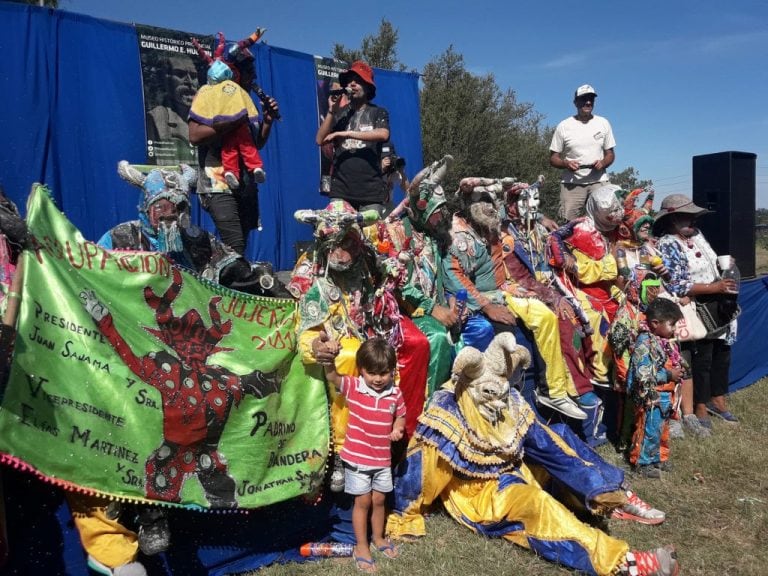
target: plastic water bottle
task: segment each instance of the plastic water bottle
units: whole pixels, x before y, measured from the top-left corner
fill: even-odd
[[[721,279],[727,279],[734,280],[736,284],[736,289],[732,294],[738,294],[739,290],[740,276],[740,272],[738,268],[734,263],[730,267],[726,269],[721,272]]]
[[[350,543],[332,542],[310,542],[303,544],[300,548],[300,555],[304,557],[352,557],[354,545]]]
[[[455,293],[456,310],[458,317],[457,323],[453,325],[451,329],[451,334],[454,344],[458,342],[460,337],[464,321],[464,316],[466,309],[468,297],[468,293],[466,289],[460,289]]]

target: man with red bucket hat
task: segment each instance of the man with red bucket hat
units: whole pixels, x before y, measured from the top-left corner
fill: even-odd
[[[330,198],[348,201],[357,211],[375,210],[382,214],[388,197],[388,190],[381,169],[381,144],[389,140],[389,116],[387,110],[371,103],[376,93],[373,71],[369,65],[361,61],[355,61],[350,67],[339,74],[339,82],[349,95],[349,103],[342,107],[340,99],[330,102],[329,111],[317,132],[316,141],[318,145],[333,143],[334,150]]]

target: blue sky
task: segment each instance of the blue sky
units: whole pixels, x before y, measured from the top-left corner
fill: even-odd
[[[768,209],[768,3],[764,0],[648,0],[638,3],[598,1],[569,2],[557,0],[531,2],[515,1],[398,0],[347,3],[304,0],[218,0],[209,3],[192,0],[60,0],[61,9],[118,21],[141,23],[202,34],[222,31],[229,37],[244,37],[260,25],[269,29],[264,39],[272,45],[322,56],[330,55],[334,42],[357,48],[364,36],[375,33],[385,16],[399,32],[398,58],[410,68],[419,69],[450,46],[463,55],[468,69],[477,74],[493,73],[500,87],[513,89],[521,101],[532,103],[551,126],[573,112],[572,97],[575,87],[586,82],[594,86],[599,95],[594,112],[611,120],[617,141],[615,171],[634,166],[643,178],[654,179],[658,199],[672,193],[691,193],[691,158],[695,155],[732,150],[757,153],[757,206]]]

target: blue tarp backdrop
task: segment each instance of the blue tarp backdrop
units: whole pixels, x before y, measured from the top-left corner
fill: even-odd
[[[0,131],[6,143],[0,159],[0,183],[22,211],[32,182],[46,183],[52,190],[59,206],[88,239],[95,240],[117,223],[136,218],[139,191],[116,176],[117,161],[124,159],[137,164],[145,164],[145,117],[139,48],[133,25],[106,21],[64,11],[0,2],[0,51],[3,61],[0,77]],[[283,120],[275,124],[269,141],[262,152],[269,180],[259,188],[263,231],[251,233],[247,256],[252,260],[270,260],[278,270],[290,269],[295,261],[294,243],[311,239],[311,228],[294,221],[293,211],[304,208],[321,208],[328,200],[319,194],[320,160],[314,138],[318,125],[317,96],[314,56],[258,43],[254,48],[258,80],[263,89],[279,101]],[[389,110],[392,137],[399,155],[406,158],[410,177],[422,166],[417,74],[376,70],[377,97],[375,102]],[[212,223],[193,201],[193,219],[203,227],[214,231]],[[190,34],[213,34],[214,30],[190,31]]]

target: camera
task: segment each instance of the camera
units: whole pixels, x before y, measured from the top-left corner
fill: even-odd
[[[390,158],[390,163],[384,172],[384,174],[390,174],[404,168],[406,164],[405,158],[399,157],[396,153],[394,145],[390,142],[385,142],[381,147],[381,156],[382,160],[385,158]]]

